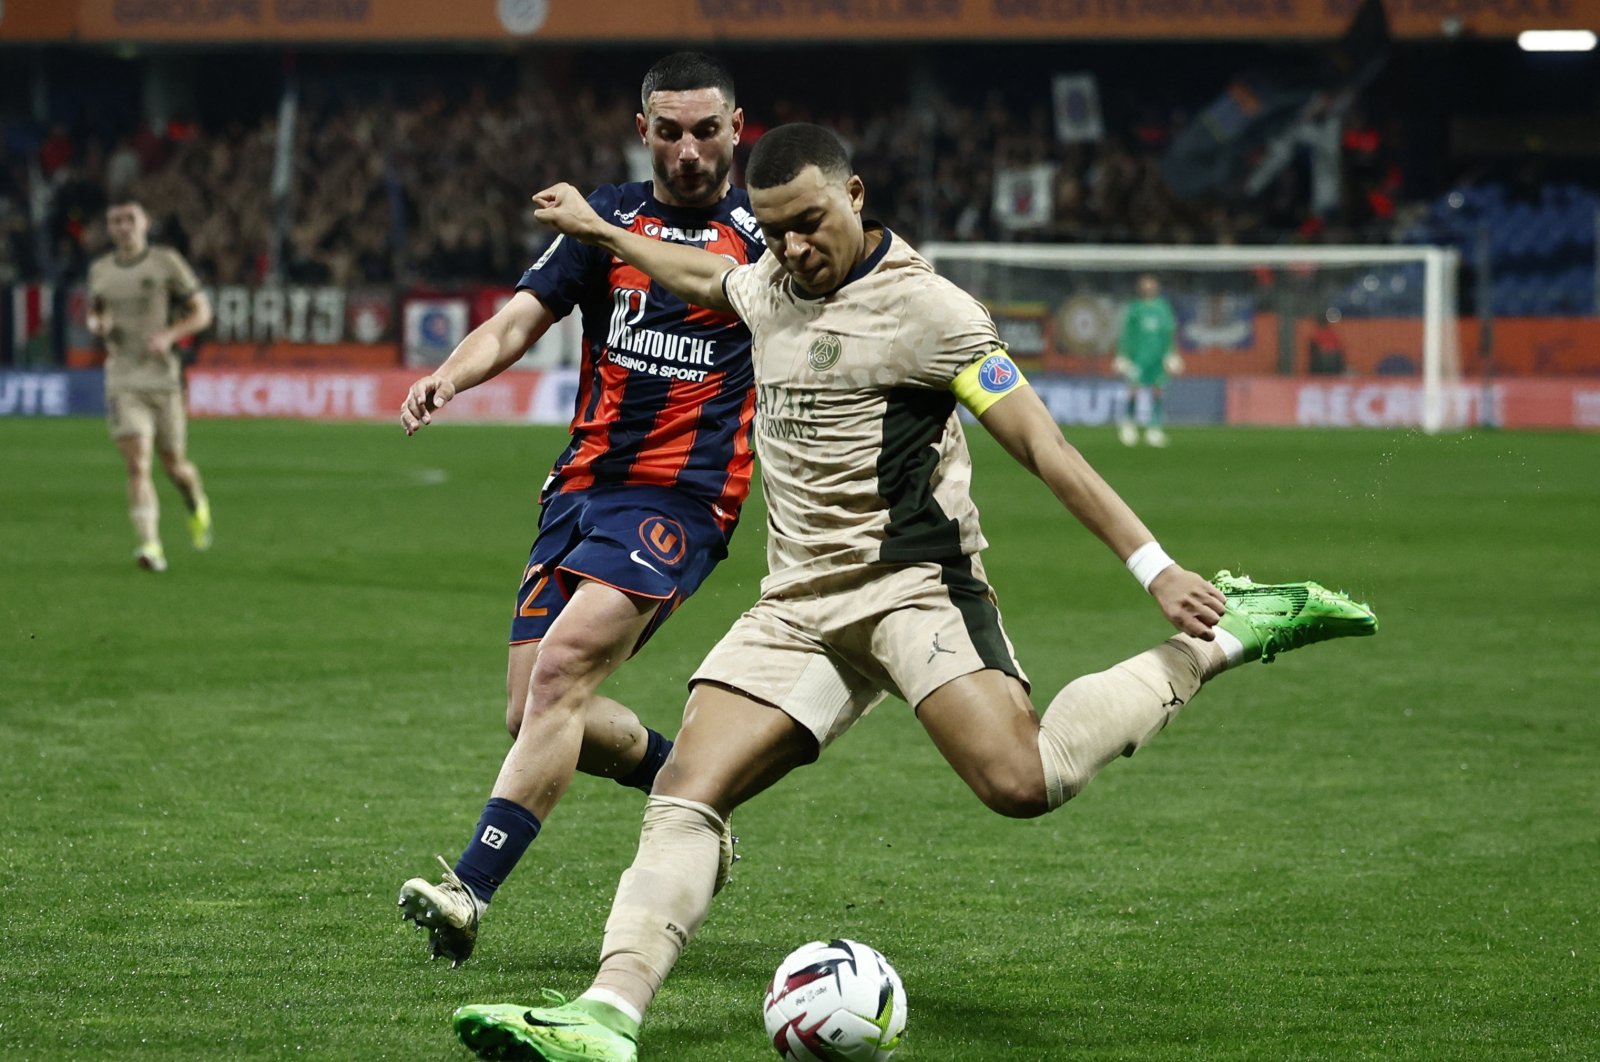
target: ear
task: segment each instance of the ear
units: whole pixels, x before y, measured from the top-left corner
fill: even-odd
[[[864,207],[865,189],[863,180],[856,174],[852,174],[846,184],[846,189],[851,205],[853,213],[859,215]]]
[[[731,116],[732,144],[737,145],[740,141],[741,136],[744,123],[744,116],[742,108],[735,108]]]
[[[642,142],[648,143],[648,124],[645,115],[641,113],[636,113],[635,119],[636,125],[636,130]]]

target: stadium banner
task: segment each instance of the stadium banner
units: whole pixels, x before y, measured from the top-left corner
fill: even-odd
[[[1423,421],[1423,386],[1413,379],[1357,378],[1333,382],[1281,377],[1232,378],[1226,382],[1227,423],[1239,425],[1376,428],[1420,428]],[[1466,382],[1446,389],[1446,401],[1452,408],[1446,420],[1472,427],[1580,429],[1600,432],[1600,379],[1507,379],[1484,382]]]
[[[404,328],[403,361],[408,366],[434,367],[443,362],[469,331],[470,301],[465,297],[411,297],[405,301],[403,313]]]
[[[29,2],[25,0],[0,0],[0,41],[66,41],[74,36],[78,23],[77,5],[70,2]]]
[[[261,343],[276,342],[334,344],[347,342],[374,343],[394,337],[392,321],[393,292],[385,288],[343,288],[335,286],[228,285],[206,290],[212,304],[215,320],[208,337],[222,343],[246,342]]]
[[[1204,295],[1181,294],[1173,298],[1177,341],[1184,353],[1215,350],[1236,350],[1253,349],[1256,344],[1256,314],[1253,297],[1246,295],[1208,294]]]
[[[1462,317],[1457,325],[1461,372],[1470,378],[1484,374],[1526,376],[1600,375],[1600,317],[1505,317],[1492,320],[1492,344],[1486,358],[1481,349],[1480,321],[1474,317]],[[1405,375],[1422,371],[1422,326],[1419,318],[1348,317],[1326,328],[1344,354],[1347,370],[1356,375]],[[1312,337],[1318,330],[1317,321],[1304,319],[1293,322],[1294,364],[1298,371],[1308,367]],[[1257,330],[1267,342],[1277,335],[1278,323],[1274,315],[1260,314]]]
[[[393,343],[305,343],[287,342],[265,343],[225,343],[211,342],[200,344],[194,358],[194,365],[208,367],[306,368],[363,368],[376,369],[396,367],[399,363],[397,346]]]
[[[398,421],[400,408],[417,371],[400,368],[368,371],[196,368],[187,373],[189,413],[194,417]],[[507,373],[454,397],[440,423],[479,422],[566,424],[571,417],[577,388],[577,374],[572,371],[532,371]]]
[[[1052,89],[1055,135],[1058,143],[1069,144],[1100,141],[1105,136],[1097,80],[1093,74],[1056,74],[1052,80]]]
[[[1086,378],[1051,375],[1030,377],[1029,382],[1059,424],[1071,426],[1106,426],[1116,423],[1126,409],[1131,387],[1122,379]],[[1169,423],[1195,425],[1224,423],[1227,406],[1225,381],[1218,378],[1185,378],[1173,379],[1164,390],[1165,415]],[[1136,413],[1146,413],[1136,406]]]
[[[991,302],[986,304],[1001,340],[1006,344],[1009,354],[1028,372],[1038,368],[1042,357],[1050,347],[1051,329],[1048,304],[1041,302]]]
[[[101,371],[0,371],[0,417],[57,417],[81,415],[102,415],[105,411],[103,375]]]
[[[1358,0],[801,0],[655,0],[651,3],[579,3],[572,0],[317,0],[62,0],[28,3],[14,1],[0,5],[0,40],[72,40],[113,43],[312,41],[367,44],[388,41],[488,41],[527,40],[579,42],[909,40],[1000,40],[1337,38],[1360,6]],[[1523,30],[1600,25],[1600,0],[1388,0],[1386,7],[1395,35],[1435,39],[1452,32],[1507,38]]]
[[[1178,297],[1174,300],[1180,348],[1192,375],[1272,375],[1280,368],[1279,346],[1286,335],[1292,346],[1291,363],[1297,373],[1309,371],[1313,338],[1320,330],[1336,343],[1348,372],[1355,376],[1415,376],[1422,371],[1423,321],[1417,317],[1346,317],[1334,325],[1307,317],[1286,322],[1275,313],[1260,311],[1249,296]],[[1462,375],[1549,376],[1600,375],[1600,317],[1497,317],[1492,324],[1492,347],[1487,358],[1480,351],[1480,323],[1476,318],[1462,317],[1457,331]],[[1049,371],[1071,375],[1104,375],[1119,333],[1124,304],[1107,296],[1077,294],[1067,298],[1052,316],[1040,362]]]

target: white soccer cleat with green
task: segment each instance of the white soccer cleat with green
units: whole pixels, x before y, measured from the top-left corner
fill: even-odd
[[[1247,576],[1236,576],[1222,570],[1210,581],[1223,592],[1228,606],[1218,625],[1237,638],[1244,647],[1244,660],[1269,663],[1280,653],[1334,638],[1374,635],[1379,623],[1370,607],[1314,582],[1257,584]]]

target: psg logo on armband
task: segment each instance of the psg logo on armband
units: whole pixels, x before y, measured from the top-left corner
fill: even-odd
[[[978,375],[981,388],[991,393],[1001,393],[1011,388],[1016,381],[1019,373],[1015,365],[1007,355],[995,353],[985,360],[980,367]]]

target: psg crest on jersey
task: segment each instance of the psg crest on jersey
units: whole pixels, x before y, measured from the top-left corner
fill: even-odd
[[[807,353],[807,360],[812,369],[819,372],[828,370],[836,364],[842,353],[841,340],[834,334],[823,334],[813,341]]]

